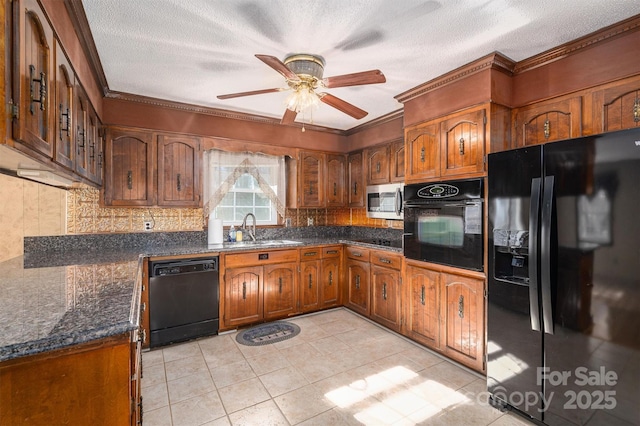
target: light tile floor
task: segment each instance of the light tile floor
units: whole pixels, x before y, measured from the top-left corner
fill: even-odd
[[[530,425],[526,421],[512,414],[505,414],[487,405],[485,379],[343,308],[290,319],[301,327],[301,333],[292,339],[265,346],[246,346],[238,344],[233,333],[201,339],[143,353],[143,369],[142,389],[145,426],[220,425],[409,425]]]

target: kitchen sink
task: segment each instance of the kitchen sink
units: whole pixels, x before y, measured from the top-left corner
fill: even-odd
[[[260,240],[256,241],[247,241],[227,243],[228,247],[251,247],[280,246],[284,246],[301,245],[302,242],[291,240]]]

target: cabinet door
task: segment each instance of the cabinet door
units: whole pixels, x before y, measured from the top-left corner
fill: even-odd
[[[514,110],[515,134],[516,147],[538,144],[581,136],[582,132],[581,120],[582,100],[580,96],[560,101],[549,101]]]
[[[290,263],[286,264],[264,265],[264,318],[269,319],[285,317],[296,313],[296,287],[297,263]]]
[[[74,93],[74,84],[75,78],[69,62],[59,44],[56,42],[56,62],[55,85],[55,126],[54,143],[55,147],[53,155],[53,160],[57,163],[71,170],[74,170],[74,160],[75,154],[73,124],[73,110],[72,105]]]
[[[106,164],[105,201],[106,205],[129,206],[139,206],[154,205],[153,171],[152,167],[153,155],[152,134],[147,132],[124,129],[111,129],[108,134],[106,150]]]
[[[439,176],[440,170],[440,146],[438,128],[437,123],[429,123],[417,127],[413,129],[407,130],[405,138],[405,154],[406,174],[405,178],[407,182],[421,182]]]
[[[405,281],[407,288],[408,299],[407,310],[407,334],[417,341],[433,348],[439,349],[440,343],[440,334],[439,307],[440,301],[439,288],[440,276],[439,272],[415,266],[407,265],[405,275]]]
[[[345,203],[345,184],[346,162],[346,157],[343,155],[328,154],[326,158],[327,168],[327,186],[326,203],[327,207],[344,207]]]
[[[348,299],[347,303],[348,307],[361,314],[367,316],[370,314],[370,290],[370,268],[369,263],[361,262],[353,260],[348,260],[347,265],[348,291]]]
[[[44,14],[36,0],[22,0],[12,2],[16,18],[14,30],[14,36],[20,46],[14,50],[14,62],[17,66],[13,83],[14,101],[19,104],[14,114],[13,135],[15,139],[21,141],[26,145],[50,158],[53,156],[53,139],[54,127],[51,122],[54,115],[50,113],[52,104],[50,95],[53,79],[53,57],[54,41],[53,32]]]
[[[168,136],[160,135],[158,139],[158,205],[169,206],[198,207],[201,199],[200,178],[200,147],[199,139],[195,137],[177,136]]]
[[[390,148],[390,182],[404,182],[405,176],[405,148],[403,139],[395,142],[391,143]]]
[[[324,154],[315,152],[300,152],[300,179],[301,207],[320,207],[324,206],[324,163],[325,161]]]
[[[347,162],[348,162],[348,168],[347,172],[348,178],[348,207],[364,207],[365,199],[363,165],[363,155],[362,151],[349,154]]]
[[[227,269],[224,278],[224,287],[225,291],[224,298],[224,315],[223,322],[226,327],[232,327],[257,322],[263,319],[263,304],[262,295],[260,291],[263,270],[261,265],[256,267],[236,268]]]
[[[618,84],[612,87],[595,92],[593,96],[594,100],[593,105],[593,117],[595,133],[607,132],[640,127],[640,82],[636,76],[635,78],[622,84]]]
[[[75,163],[75,170],[78,175],[88,178],[88,155],[87,142],[89,137],[88,126],[89,102],[81,85],[76,81],[74,89],[74,109],[73,107],[74,116],[73,120],[75,128]]]
[[[388,268],[373,266],[371,272],[372,302],[371,313],[372,319],[395,331],[400,330],[400,271]]]
[[[320,290],[319,286],[320,278],[320,261],[313,260],[309,261],[301,262],[299,283],[301,304],[300,308],[302,312],[307,312],[316,310],[320,308]]]
[[[479,371],[483,371],[484,333],[484,280],[459,276],[451,274],[441,273],[441,316],[444,321],[441,331],[442,335],[441,348],[446,355]]]
[[[365,154],[367,171],[367,184],[384,184],[389,182],[389,145],[386,145],[365,150]]]
[[[485,138],[485,125],[486,121],[485,108],[452,116],[441,123],[440,134],[441,142],[440,175],[444,177],[468,174],[476,174],[484,172]]]
[[[340,268],[340,257],[333,258],[323,259],[321,262],[321,280],[320,284],[321,290],[321,307],[326,308],[339,305],[339,290]]]

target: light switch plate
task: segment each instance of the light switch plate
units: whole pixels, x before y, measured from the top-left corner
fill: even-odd
[[[314,224],[314,219],[312,217],[308,217],[307,220],[307,226],[313,226]]]

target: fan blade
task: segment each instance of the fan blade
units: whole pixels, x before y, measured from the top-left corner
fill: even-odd
[[[324,78],[322,81],[325,87],[330,88],[342,87],[358,85],[374,84],[387,82],[383,73],[379,70],[371,70],[367,71],[342,75]]]
[[[369,113],[345,101],[330,94],[326,93],[318,93],[319,98],[322,102],[335,108],[346,114],[358,119],[365,117]]]
[[[273,56],[256,54],[255,56],[269,66],[278,72],[282,75],[288,80],[295,81],[300,81],[298,75],[293,72],[281,61],[277,58]]]
[[[265,89],[253,91],[234,93],[233,94],[219,95],[216,97],[219,99],[227,99],[246,96],[256,95],[270,93],[283,91],[289,89],[283,88],[273,88],[271,89]]]
[[[282,124],[293,124],[297,115],[297,112],[289,109],[287,108],[282,118],[281,123]]]

